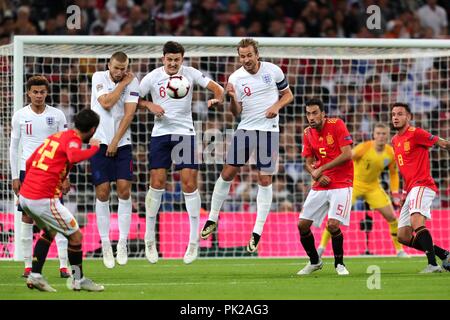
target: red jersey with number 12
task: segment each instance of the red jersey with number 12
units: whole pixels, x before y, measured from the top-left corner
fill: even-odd
[[[392,139],[392,145],[394,149],[395,157],[399,170],[404,180],[404,189],[409,193],[412,188],[418,186],[428,187],[436,192],[438,191],[430,172],[429,148],[435,144],[439,138],[420,128],[416,128],[409,126],[403,134],[396,134]]]
[[[303,141],[303,146],[302,157],[313,157],[316,161],[314,165],[316,169],[325,164],[330,162],[339,156],[342,152],[340,148],[353,143],[352,138],[345,124],[341,119],[335,118],[326,118],[322,130],[319,130],[309,127],[304,130]],[[324,171],[323,174],[329,177],[331,181],[326,187],[320,186],[318,182],[315,182],[312,187],[313,190],[325,190],[349,187],[353,187],[353,179],[354,169],[352,160],[350,159],[340,165],[328,170]]]
[[[59,132],[48,137],[34,152],[26,162],[26,174],[25,179],[20,189],[20,194],[29,199],[36,199],[60,197],[61,193],[61,185],[74,163],[80,162],[89,158],[97,152],[99,148],[95,146],[85,150],[81,150],[82,141],[79,135],[73,130]]]

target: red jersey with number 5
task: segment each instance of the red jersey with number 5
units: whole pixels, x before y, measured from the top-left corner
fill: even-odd
[[[325,164],[330,162],[339,156],[342,152],[341,147],[353,144],[352,138],[345,124],[341,119],[335,118],[326,118],[322,130],[319,130],[309,127],[304,130],[303,141],[303,147],[302,156],[306,158],[312,156],[315,160],[314,166],[316,169]],[[352,160],[350,159],[340,165],[328,170],[324,171],[323,174],[329,177],[331,181],[326,187],[320,186],[318,182],[315,182],[312,187],[313,190],[325,190],[349,187],[353,187],[353,179],[354,169]]]
[[[61,185],[74,163],[80,162],[89,158],[97,152],[99,148],[95,146],[85,150],[81,150],[82,141],[79,135],[73,130],[57,132],[45,139],[44,143],[40,145],[28,159],[26,163],[26,174],[25,179],[20,189],[20,194],[29,199],[36,199],[60,197],[61,193]]]
[[[439,138],[422,129],[409,126],[403,134],[396,134],[392,139],[392,145],[394,149],[395,158],[400,172],[404,180],[404,185],[403,189],[409,192],[413,187],[420,186],[428,187],[436,192],[438,191],[435,182],[431,176],[430,169],[429,148],[435,144]]]

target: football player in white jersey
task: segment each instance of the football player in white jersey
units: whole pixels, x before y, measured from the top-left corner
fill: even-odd
[[[102,244],[103,261],[106,268],[112,268],[116,265],[109,236],[110,224],[110,215],[109,200],[111,189],[111,182],[116,182],[118,201],[118,214],[119,236],[116,255],[117,263],[121,265],[126,265],[128,257],[127,242],[131,221],[132,206],[131,195],[131,182],[133,178],[133,167],[130,125],[134,116],[139,98],[139,82],[128,69],[129,60],[126,54],[119,51],[112,55],[108,64],[108,70],[95,72],[92,79],[91,109],[100,115],[100,123],[94,137],[101,141],[100,150],[90,160],[92,175],[92,180],[95,186],[96,200],[95,208],[98,228]]]
[[[207,104],[209,108],[223,103],[223,87],[207,77],[193,67],[183,66],[184,49],[182,45],[169,40],[163,47],[163,66],[152,71],[143,78],[140,84],[140,94],[143,98],[150,92],[153,102],[144,101],[151,112],[156,115],[149,148],[150,178],[150,186],[146,198],[146,227],[145,240],[146,256],[150,263],[156,263],[158,259],[155,237],[155,222],[165,188],[167,172],[174,162],[176,170],[181,170],[181,183],[190,222],[190,240],[183,261],[187,264],[191,263],[198,257],[199,233],[199,224],[201,200],[197,185],[198,163],[196,149],[195,134],[192,117],[192,88],[196,84],[211,91],[214,95],[213,99],[208,100]],[[179,75],[186,78],[190,83],[190,90],[184,98],[178,99],[173,99],[169,97],[165,89],[170,78]],[[178,150],[183,154],[179,156]]]
[[[256,252],[266,219],[269,213],[272,201],[272,176],[276,170],[278,154],[279,128],[278,124],[279,118],[279,110],[293,101],[293,96],[285,76],[279,67],[269,62],[259,61],[258,42],[252,39],[243,39],[239,42],[237,50],[242,67],[230,75],[225,91],[230,98],[230,105],[231,111],[236,118],[240,114],[241,120],[235,133],[230,148],[227,153],[226,163],[215,185],[211,201],[211,208],[209,217],[201,232],[202,239],[207,239],[213,231],[217,228],[220,209],[229,192],[232,181],[239,171],[240,167],[247,163],[252,153],[256,152],[256,165],[258,171],[257,216],[250,240],[247,246],[247,251]]]
[[[49,90],[49,81],[43,76],[34,76],[28,79],[26,86],[28,96],[30,99],[31,103],[23,108],[15,112],[12,119],[12,127],[10,147],[10,162],[12,177],[12,185],[14,193],[18,195],[21,184],[25,177],[25,163],[28,158],[44,141],[48,136],[60,131],[68,129],[66,119],[62,111],[56,108],[46,105],[45,101]],[[22,213],[21,236],[21,241],[25,266],[23,277],[28,277],[31,271],[32,266],[33,236],[33,219],[24,213]],[[68,240],[62,234],[58,233],[55,237],[58,251],[58,255],[60,262],[60,276],[67,279],[70,275],[67,268],[67,254]],[[68,192],[70,188],[70,183],[66,178],[62,190],[64,194]],[[20,159],[18,158],[20,145],[22,154]],[[18,210],[23,211],[19,205]]]

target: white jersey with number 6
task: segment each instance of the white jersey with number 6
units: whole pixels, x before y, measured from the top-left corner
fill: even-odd
[[[192,117],[192,99],[193,87],[196,83],[205,89],[211,80],[194,67],[181,66],[179,72],[175,75],[180,75],[188,79],[190,83],[190,88],[188,93],[183,99],[173,99],[168,96],[166,89],[170,77],[165,71],[163,66],[154,70],[148,74],[141,80],[140,87],[140,96],[143,97],[150,93],[152,98],[153,103],[160,105],[165,111],[164,116],[155,119],[154,127],[152,132],[152,136],[159,136],[171,134],[191,135],[195,135]]]
[[[10,154],[10,163],[12,175],[12,179],[19,179],[19,170],[25,170],[25,163],[28,158],[44,141],[47,137],[59,131],[67,130],[67,123],[64,113],[59,109],[46,105],[44,112],[37,114],[32,110],[31,105],[28,105],[23,108],[15,112],[12,119]],[[18,152],[20,142],[22,145],[22,153],[20,161],[20,165],[18,168]]]
[[[230,75],[228,82],[233,85],[236,96],[236,100],[242,104],[241,120],[237,129],[269,131],[279,132],[279,116],[271,119],[266,118],[265,113],[271,106],[279,100],[279,92],[288,88],[289,86],[283,71],[277,66],[269,62],[260,62],[260,68],[256,74],[251,74],[242,67]]]
[[[100,115],[100,123],[93,138],[100,140],[102,144],[110,144],[118,129],[121,121],[124,115],[124,103],[138,103],[139,97],[139,81],[135,78],[125,88],[116,104],[109,110],[104,109],[99,102],[98,98],[113,91],[118,83],[114,83],[109,74],[109,70],[95,72],[92,79],[91,109]],[[131,144],[131,131],[129,127],[119,142],[118,147]]]

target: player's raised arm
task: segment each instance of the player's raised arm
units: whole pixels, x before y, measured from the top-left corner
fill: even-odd
[[[218,105],[222,105],[224,100],[224,88],[221,86],[216,82],[212,80],[210,80],[206,88],[214,93],[214,98],[209,100],[208,100],[207,104],[208,108],[214,107]]]
[[[111,57],[108,67],[110,72],[110,77],[113,82],[117,83],[117,86],[110,92],[106,89],[107,84],[98,73],[94,74],[92,82],[93,90],[96,94],[96,98],[100,104],[104,109],[109,110],[118,102],[120,98],[122,93],[129,84],[133,81],[134,77],[133,73],[127,71],[128,65],[128,58],[119,52]]]
[[[442,138],[439,138],[436,144],[441,148],[446,150],[450,150],[450,141],[446,140]]]
[[[137,79],[136,78],[128,87],[126,91],[126,99],[124,105],[124,115],[120,122],[119,126],[113,138],[106,151],[106,155],[111,157],[116,155],[117,151],[118,145],[120,141],[128,129],[133,119],[134,115],[136,111],[137,105],[139,98],[139,88]]]

